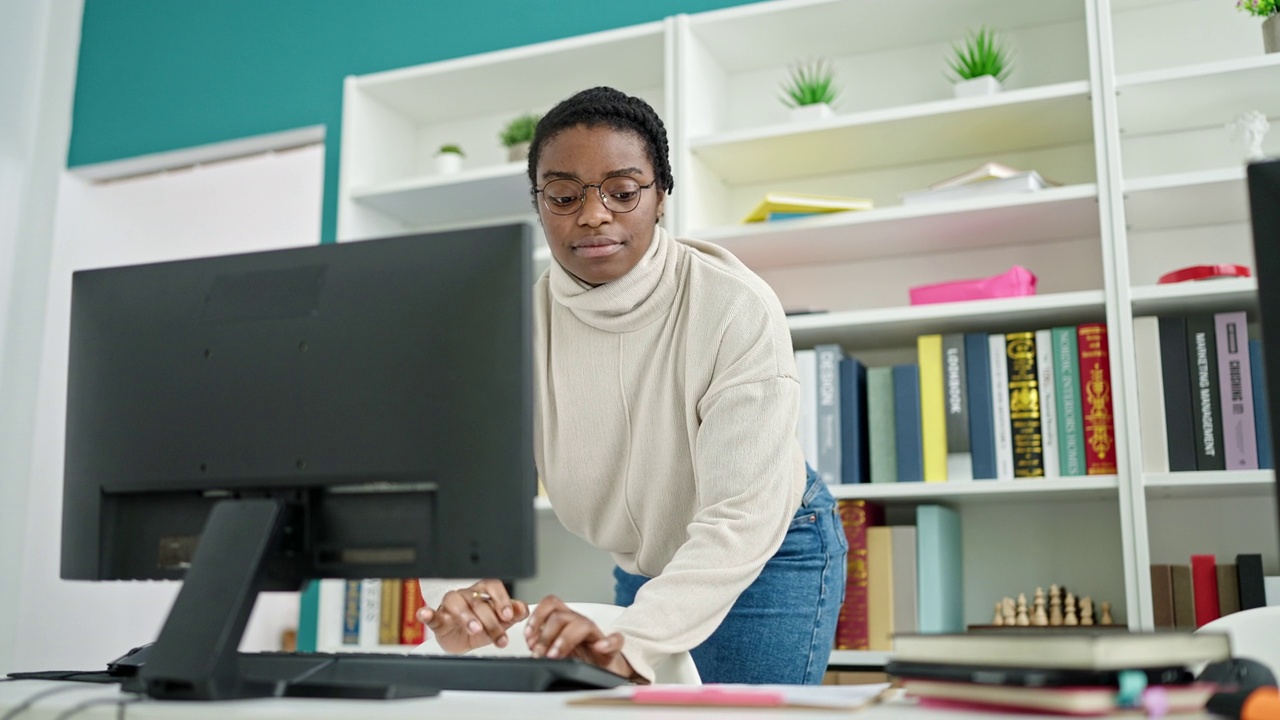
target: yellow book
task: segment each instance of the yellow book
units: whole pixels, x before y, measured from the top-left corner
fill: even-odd
[[[944,482],[948,480],[947,463],[946,412],[942,338],[940,334],[918,336],[917,341],[921,414],[921,435],[923,463],[923,478],[925,482]]]
[[[888,526],[873,526],[867,528],[866,539],[868,649],[874,651],[891,651],[894,628],[894,583],[892,553],[892,529]]]
[[[874,206],[872,200],[864,198],[833,196],[786,192],[769,192],[742,222],[749,223],[766,221],[772,213],[824,213],[870,209]]]

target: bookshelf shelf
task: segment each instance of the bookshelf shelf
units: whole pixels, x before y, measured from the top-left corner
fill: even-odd
[[[1043,479],[1030,479],[1007,481],[992,480],[938,483],[896,483],[841,485],[829,486],[836,498],[873,500],[885,503],[915,503],[939,501],[957,505],[976,504],[1009,504],[1026,503],[1043,504],[1050,496],[1055,500],[1116,500],[1119,479],[1114,475]]]
[[[1132,232],[1148,232],[1179,228],[1209,226],[1247,222],[1249,217],[1244,168],[1234,167],[1131,179],[1124,183],[1126,226]]]
[[[355,201],[380,211],[409,227],[444,226],[490,219],[496,216],[526,216],[531,220],[535,219],[529,199],[527,178],[524,163],[509,163],[461,172],[452,176],[428,175],[383,183],[353,190],[351,194]]]
[[[1097,185],[1088,184],[1048,189],[1032,193],[981,198],[967,201],[879,208],[784,221],[735,225],[693,232],[694,236],[722,245],[755,269],[761,269],[835,262],[847,262],[1009,245],[1044,243],[1098,235]]]
[[[1036,327],[1097,321],[1105,311],[1103,292],[1099,290],[1049,294],[1044,295],[898,307],[882,309],[845,311],[789,317],[793,345],[807,347],[823,343],[838,343],[846,347],[872,349],[882,349],[914,343],[917,336],[927,333],[977,331],[995,331],[1011,326]]]
[[[1133,287],[1131,293],[1131,302],[1134,316],[1146,315],[1185,314],[1196,311],[1224,311],[1244,309],[1255,313],[1258,307],[1257,286],[1255,278],[1223,278],[1218,279],[1160,285]]]
[[[1280,56],[1273,54],[1229,59],[1118,76],[1116,83],[1118,96],[1119,126],[1122,134],[1146,135],[1198,128],[1220,128],[1240,111],[1257,109],[1270,117],[1280,116],[1280,93],[1265,93],[1258,90],[1280,86]]]
[[[1145,474],[1143,478],[1145,493],[1149,500],[1168,499],[1274,498],[1275,494],[1275,480],[1273,472],[1269,470],[1229,471]]]

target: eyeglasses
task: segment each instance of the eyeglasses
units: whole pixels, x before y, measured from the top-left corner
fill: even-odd
[[[535,195],[541,194],[544,206],[552,213],[558,215],[571,215],[577,213],[585,203],[587,188],[596,188],[605,207],[612,213],[628,213],[638,206],[643,190],[654,186],[656,180],[642,186],[636,179],[623,176],[613,176],[597,184],[584,184],[574,179],[558,179],[547,182],[543,187],[533,191]]]

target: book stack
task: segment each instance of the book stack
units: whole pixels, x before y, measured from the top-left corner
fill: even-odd
[[[986,196],[1033,192],[1049,187],[1055,184],[1046,180],[1035,170],[1024,171],[1000,163],[988,162],[960,175],[942,180],[924,189],[902,193],[901,200],[904,205],[960,200]]]
[[[1165,712],[1192,712],[1202,709],[1216,688],[1213,684],[1196,681],[1194,672],[1201,664],[1229,659],[1230,645],[1227,635],[1208,633],[1074,631],[1049,635],[1010,630],[975,634],[903,635],[894,637],[894,655],[886,671],[900,680],[907,696],[916,698],[921,705],[958,709],[1044,712],[1071,715],[1104,715],[1145,707],[1153,687],[1159,689]]]
[[[1269,598],[1267,590],[1268,581],[1263,572],[1262,555],[1258,553],[1243,553],[1235,555],[1234,562],[1218,562],[1213,554],[1191,554],[1189,563],[1157,563],[1150,566],[1154,624],[1157,629],[1193,629],[1235,612],[1263,607],[1277,602],[1276,598]]]
[[[867,210],[873,208],[873,201],[865,198],[823,195],[789,192],[767,192],[759,204],[744,218],[743,223],[775,221],[793,219],[836,212]]]

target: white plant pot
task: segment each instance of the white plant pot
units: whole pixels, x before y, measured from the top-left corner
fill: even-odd
[[[441,175],[449,175],[456,174],[461,171],[463,157],[455,153],[441,153],[435,157],[435,162],[437,173]]]
[[[834,115],[834,110],[829,104],[821,103],[794,107],[790,109],[790,116],[792,121],[797,122],[803,122],[829,118]]]
[[[1271,15],[1262,23],[1262,29],[1264,36],[1264,50],[1267,54],[1280,52],[1280,15]]]
[[[522,162],[527,160],[531,142],[526,141],[508,147],[508,162]]]
[[[953,86],[955,97],[960,98],[975,97],[994,94],[1000,92],[1002,88],[1000,81],[995,77],[990,75],[984,75],[972,79],[955,82]]]

